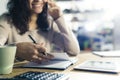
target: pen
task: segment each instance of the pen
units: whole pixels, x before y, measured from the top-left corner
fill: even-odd
[[[37,43],[30,34],[29,36],[28,34],[29,38],[33,41],[33,43],[37,44]]]
[[[33,41],[33,43],[37,44],[37,43],[30,34],[29,36],[28,34],[29,38]],[[47,56],[47,53],[43,52],[40,52],[44,55]]]

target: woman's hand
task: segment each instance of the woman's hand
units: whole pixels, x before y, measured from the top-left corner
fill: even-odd
[[[42,53],[45,53],[46,52],[45,48],[41,45],[40,44],[36,44],[29,42],[23,42],[16,44],[17,48],[16,57],[30,61],[38,63],[41,63],[42,61],[46,61],[52,58],[53,56],[49,54],[47,54],[47,56]]]
[[[61,8],[57,6],[53,0],[48,0],[48,6],[49,6],[48,10],[49,14],[53,17],[54,20],[58,19],[62,14],[62,13],[60,9]]]

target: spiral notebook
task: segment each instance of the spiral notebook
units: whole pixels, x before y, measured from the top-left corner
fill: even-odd
[[[32,62],[30,62],[24,65],[23,67],[30,68],[37,68],[50,69],[58,69],[63,70],[67,68],[71,65],[75,63],[77,60],[77,58],[75,57],[70,57],[66,54],[68,53],[51,53],[54,57],[55,58],[46,62],[44,62],[40,64]]]

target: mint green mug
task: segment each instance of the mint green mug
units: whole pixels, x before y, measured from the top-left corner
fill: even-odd
[[[13,68],[14,62],[16,51],[16,46],[0,46],[0,74],[8,74],[12,72]]]

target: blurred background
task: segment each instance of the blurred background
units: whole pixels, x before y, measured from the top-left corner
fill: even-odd
[[[60,7],[64,14],[65,20],[67,25],[72,28],[73,31],[79,43],[81,50],[86,51],[104,51],[115,50],[119,50],[120,48],[120,36],[119,32],[120,28],[120,13],[119,6],[120,8],[119,0],[55,0],[56,2]],[[0,0],[0,15],[4,12],[6,12],[6,4],[8,0]]]

